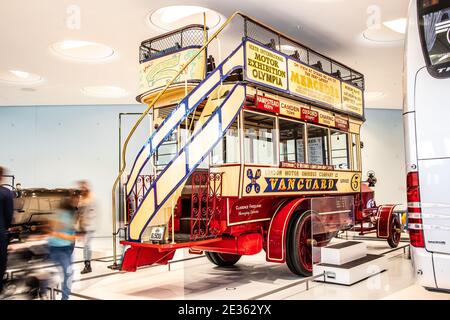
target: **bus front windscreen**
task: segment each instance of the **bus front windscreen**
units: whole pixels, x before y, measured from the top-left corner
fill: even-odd
[[[423,45],[427,54],[428,54],[429,62],[432,66],[436,66],[450,63],[450,0],[421,0],[420,14],[422,30]]]

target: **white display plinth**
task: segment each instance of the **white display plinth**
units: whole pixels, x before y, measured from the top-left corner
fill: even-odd
[[[367,247],[365,243],[362,242],[350,241],[340,243],[321,248],[321,263],[331,264],[336,265],[341,265],[346,263],[352,261],[365,257],[367,254]]]
[[[322,260],[321,263],[313,265],[313,276],[325,274],[325,279],[321,276],[314,281],[333,283],[347,285],[351,285],[362,280],[386,270],[387,262],[387,258],[383,255],[378,255],[366,254],[367,249],[365,244],[361,242],[349,241],[332,245],[322,248],[321,255]]]

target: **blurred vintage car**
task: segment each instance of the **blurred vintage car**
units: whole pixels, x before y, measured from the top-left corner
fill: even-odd
[[[11,227],[10,232],[12,238],[19,237],[26,235],[45,232],[48,220],[52,214],[54,214],[60,205],[61,201],[66,197],[79,192],[74,189],[65,189],[61,188],[55,189],[35,188],[23,189],[17,186],[12,190],[15,194],[14,205],[14,214]]]

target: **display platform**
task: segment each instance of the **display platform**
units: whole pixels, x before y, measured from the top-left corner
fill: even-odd
[[[387,269],[387,258],[382,254],[368,254],[366,243],[355,241],[346,241],[330,245],[321,249],[321,262],[313,266],[313,276],[324,274],[323,278],[316,278],[315,281],[347,285],[352,285]]]

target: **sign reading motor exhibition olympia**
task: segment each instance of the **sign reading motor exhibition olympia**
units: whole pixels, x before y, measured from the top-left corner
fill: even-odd
[[[246,42],[246,55],[247,59],[246,63],[247,77],[253,81],[274,87],[285,90],[287,89],[287,66],[285,57],[279,54],[274,53],[274,52],[250,42]]]
[[[176,53],[167,55],[156,59],[141,63],[139,67],[139,92],[142,94],[165,86],[179,71],[183,65],[197,53],[198,49],[186,49]],[[205,66],[205,58],[204,53],[200,53],[198,57],[188,66],[186,72],[179,76],[173,83],[178,83],[191,80],[196,80],[200,81],[204,78]]]
[[[303,193],[307,194],[314,193],[352,193],[360,191],[361,174],[357,172],[343,171],[324,171],[295,169],[254,167],[246,166],[244,175],[243,188],[245,196],[291,194],[296,194]]]
[[[361,89],[341,81],[315,69],[301,63],[291,58],[249,41],[246,41],[246,78],[250,81],[283,90],[293,95],[308,99],[341,112],[350,112],[362,116],[363,114],[363,93]]]

